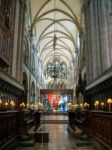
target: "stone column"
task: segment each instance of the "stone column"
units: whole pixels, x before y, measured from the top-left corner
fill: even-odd
[[[87,0],[83,7],[85,20],[85,32],[86,50],[86,57],[87,75],[87,81],[88,83],[92,81],[101,75],[105,71],[109,68],[111,67],[112,63],[112,25],[112,21],[110,21],[112,17],[112,1],[110,0]]]
[[[92,68],[92,62],[90,58],[92,57],[91,54],[91,41],[90,36],[91,38],[90,24],[90,9],[87,4],[86,2],[84,5],[84,9],[83,7],[84,11],[85,25],[85,46],[86,56],[86,60],[87,74],[87,81],[90,81],[91,80]]]
[[[99,19],[100,33],[101,46],[101,50],[102,66],[102,72],[106,71],[111,65],[110,56],[109,40],[109,32],[112,33],[112,31],[109,31],[108,24],[109,20],[108,17],[109,9],[108,11],[109,0],[108,1],[102,0],[97,0],[98,2]]]
[[[94,11],[94,20],[95,24],[94,22],[95,32],[93,33],[95,38],[95,44],[94,42],[95,46],[96,54],[97,59],[95,60],[97,60],[97,64],[95,65],[97,65],[96,70],[97,68],[97,75],[98,77],[101,73],[102,71],[102,67],[101,52],[101,44],[100,40],[101,42],[100,38],[100,34],[99,21],[98,6],[97,1],[93,1],[94,3],[94,9],[93,7]]]
[[[92,72],[91,76],[92,78],[90,79],[95,79],[97,76],[97,58],[96,43],[96,35],[97,37],[96,33],[97,35],[96,31],[96,27],[95,14],[94,7],[95,9],[95,3],[94,2],[96,1],[91,1],[90,6],[90,13],[89,11],[90,15],[90,28],[89,26],[90,30],[90,35],[91,33],[90,37],[91,41],[91,45],[90,49],[91,53],[90,52],[91,56],[91,59],[90,59],[92,67],[92,69],[91,74]]]
[[[13,40],[14,38],[13,43],[13,52],[12,55],[13,55],[12,59],[13,57],[12,62],[12,75],[15,79],[16,77],[16,66],[17,60],[16,62],[17,56],[17,44],[18,34],[18,30],[19,26],[18,28],[19,23],[18,25],[19,19],[19,1],[17,0],[16,2],[16,6],[15,10],[16,8],[15,15],[15,22],[14,35]]]
[[[23,48],[24,34],[24,22],[25,8],[25,0],[24,2],[20,2],[19,7],[20,16],[19,17],[19,26],[18,31],[19,29],[18,40],[18,48],[17,57],[18,55],[17,60],[17,64],[16,69],[17,67],[16,73],[16,77],[18,80],[19,81],[22,83],[22,78],[21,74],[22,76],[21,72],[22,74],[22,69],[23,55]]]

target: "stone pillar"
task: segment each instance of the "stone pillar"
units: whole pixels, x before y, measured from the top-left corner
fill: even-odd
[[[91,53],[90,52],[91,56],[91,60],[90,58],[92,67],[91,74],[92,72],[91,77],[93,79],[95,79],[97,76],[97,58],[96,43],[96,35],[97,37],[96,33],[97,35],[96,30],[96,26],[95,13],[94,9],[95,7],[95,3],[94,2],[96,1],[92,1],[90,4],[90,13],[89,11],[90,15],[90,35],[91,33],[90,37],[91,45],[90,49]]]
[[[19,7],[20,14],[19,19],[19,26],[18,31],[19,29],[18,40],[18,50],[17,54],[18,58],[17,56],[17,63],[18,61],[17,66],[16,77],[18,80],[19,81],[22,83],[22,69],[23,55],[23,48],[24,34],[24,26],[25,18],[24,20],[25,15],[25,0],[24,1],[24,2],[20,2]]]
[[[111,2],[110,0],[106,1],[105,0],[101,0],[99,1],[98,2],[99,18],[100,34],[101,44],[101,48],[102,64],[103,64],[102,67],[102,72],[106,71],[111,65],[110,57],[110,53],[109,38],[109,32],[111,35],[112,37],[112,30],[109,31],[109,26],[108,28],[109,20],[109,4],[110,6],[109,1],[110,1],[111,5],[112,4],[112,0]]]
[[[89,0],[83,5],[83,9],[85,20],[85,28],[86,54],[86,58],[87,76],[87,81],[88,83],[91,82],[102,74],[103,74],[103,72],[110,68],[112,64],[112,27],[112,21],[109,20],[112,20],[112,1],[110,0]]]
[[[16,2],[16,6],[15,10],[16,8],[15,15],[15,22],[14,35],[13,40],[14,38],[13,43],[13,52],[12,55],[13,55],[12,59],[13,57],[12,62],[12,75],[15,79],[16,77],[16,66],[17,60],[16,62],[17,56],[17,45],[18,33],[18,29],[19,25],[18,27],[19,23],[18,25],[19,19],[18,20],[19,16],[19,1],[17,0]]]
[[[12,62],[12,76],[21,83],[22,83],[22,61],[23,55],[22,51],[23,41],[24,35],[23,37],[24,29],[24,16],[25,12],[24,9],[25,1],[23,2],[18,0],[16,1],[15,16],[15,26],[14,31],[13,46],[13,55],[12,59],[13,57]]]
[[[97,63],[96,66],[97,64],[96,70],[97,68],[97,76],[98,76],[101,74],[102,70],[102,66],[101,53],[101,49],[100,34],[99,22],[98,24],[99,20],[98,8],[97,1],[93,1],[94,3],[94,9],[93,7],[94,11],[94,23],[95,21],[94,26],[95,30],[93,34],[94,34],[95,40],[95,44],[94,42],[95,46],[96,54],[97,60],[96,58]]]
[[[91,54],[91,38],[90,40],[91,35],[90,26],[90,8],[87,7],[85,3],[84,6],[85,7],[84,10],[85,24],[85,44],[86,56],[86,60],[87,74],[87,81],[90,81],[91,80],[92,68],[92,62],[90,58],[92,57]]]

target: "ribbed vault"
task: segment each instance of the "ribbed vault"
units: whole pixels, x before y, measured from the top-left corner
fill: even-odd
[[[31,0],[31,7],[32,15],[33,19],[31,29],[33,30],[35,29],[36,30],[37,38],[37,46],[40,52],[40,55],[44,66],[55,57],[56,57],[62,60],[68,65],[72,61],[74,54],[75,50],[77,47],[77,39],[78,35],[81,30],[80,23],[80,15],[81,9],[80,0],[45,0],[38,0],[40,1]],[[54,44],[53,46],[54,38],[54,34],[56,35],[57,39],[55,49],[54,51]]]

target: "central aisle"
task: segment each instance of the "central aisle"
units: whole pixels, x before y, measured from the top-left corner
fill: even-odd
[[[37,144],[38,149],[41,150],[75,150],[76,148],[74,140],[72,136],[70,136],[67,130],[68,124],[67,125],[68,117],[67,115],[50,115],[48,116],[44,116],[41,118],[42,122],[45,122],[45,124],[43,124],[43,128],[44,130],[49,132],[49,143],[47,144]],[[51,122],[48,121],[51,120]],[[65,123],[66,120],[66,125]],[[62,122],[59,122],[60,121]]]
[[[46,125],[45,126],[46,130],[49,131],[49,143],[47,144],[37,144],[38,149],[41,150],[72,150],[76,149],[76,148],[73,138],[68,134],[67,129],[67,125],[63,124],[65,125],[61,124],[48,124]]]
[[[85,147],[77,148],[75,142],[75,138],[68,132],[67,127],[68,129],[68,124],[67,122],[62,123],[58,122],[58,121],[62,120],[60,121],[68,121],[68,116],[66,115],[47,115],[49,116],[45,116],[41,117],[41,121],[43,122],[43,121],[47,120],[51,120],[54,122],[52,123],[51,124],[47,122],[47,124],[44,122],[45,123],[41,125],[43,129],[44,130],[48,132],[49,132],[49,143],[43,143],[45,144],[40,143],[36,143],[34,147],[26,147],[22,148],[22,147],[16,150],[94,150],[89,147]],[[56,123],[57,121],[58,123]]]

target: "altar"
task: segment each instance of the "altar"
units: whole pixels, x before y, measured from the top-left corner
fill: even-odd
[[[67,110],[67,104],[73,101],[73,91],[72,89],[66,90],[67,89],[63,90],[40,90],[40,99],[43,104],[44,108],[45,111],[48,112],[66,112]]]

